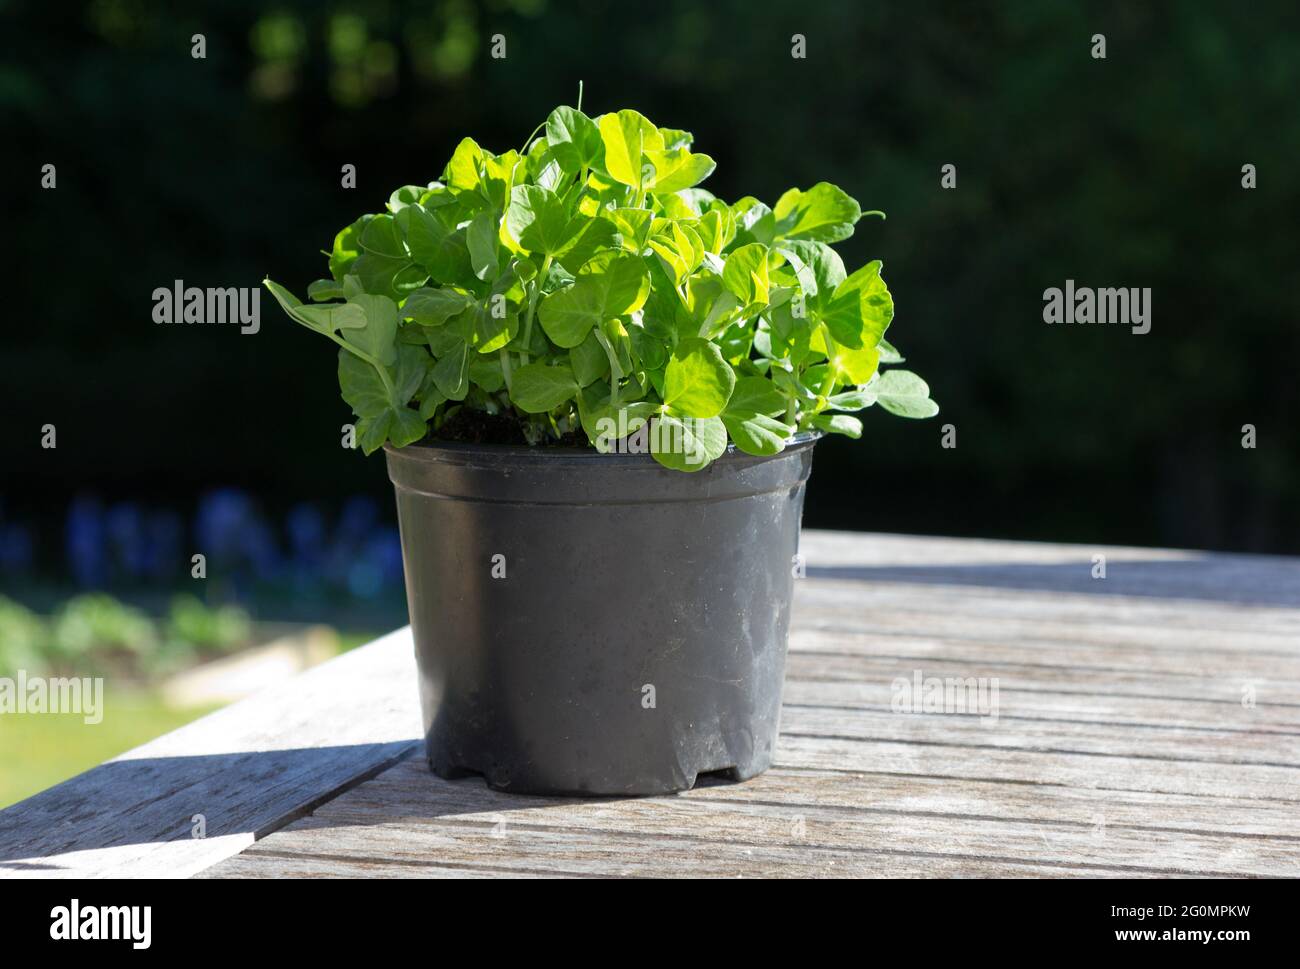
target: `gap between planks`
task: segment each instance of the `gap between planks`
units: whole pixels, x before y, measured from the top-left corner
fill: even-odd
[[[999,816],[907,811],[750,800],[757,787],[805,793],[803,786],[844,788],[843,779],[822,773],[813,778],[778,772],[741,785],[712,785],[675,798],[573,800],[519,797],[488,790],[478,779],[448,782],[432,777],[422,765],[407,761],[243,854],[241,874],[255,862],[275,866],[275,857],[329,855],[343,864],[365,866],[380,858],[457,865],[484,863],[529,868],[544,862],[548,873],[653,874],[831,874],[816,856],[839,859],[838,874],[908,874],[989,874],[1001,864],[1023,865],[1031,869],[1141,875],[1189,875],[1294,874],[1300,854],[1298,839],[1249,833],[1163,829],[1119,823],[1143,809],[1139,804],[1120,805],[1103,838],[1095,838],[1097,799],[1063,799],[1090,813],[1075,821],[1053,816],[1027,820]],[[1276,822],[1279,812],[1266,805],[1236,805],[1237,810]],[[893,790],[894,798],[903,790],[897,777],[857,782]],[[1185,810],[1222,807],[1202,800],[1179,805]],[[803,836],[792,839],[790,825],[796,819],[803,825]],[[956,786],[968,793],[981,788],[964,781]]]

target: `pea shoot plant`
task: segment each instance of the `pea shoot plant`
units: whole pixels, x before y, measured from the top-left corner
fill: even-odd
[[[876,404],[898,416],[922,418],[938,413],[924,380],[909,371],[877,369],[903,360],[884,336],[894,312],[878,259],[850,274],[831,245],[849,237],[863,213],[855,200],[829,182],[785,192],[772,208],[750,196],[729,205],[698,186],[715,169],[713,158],[693,151],[690,132],[657,127],[633,109],[591,117],[567,105],[554,110],[522,150],[493,155],[466,137],[436,182],[396,189],[382,213],[365,215],[336,235],[329,257],[330,278],[311,283],[306,304],[269,279],[265,283],[291,318],[339,344],[338,373],[342,396],[357,415],[357,440],[367,455],[387,443],[402,447],[433,435],[464,408],[517,424],[528,444],[583,436],[601,452],[621,449],[638,436],[663,466],[696,471],[724,453],[729,440],[750,455],[775,455],[796,432],[813,430],[860,437],[863,425],[852,413]]]

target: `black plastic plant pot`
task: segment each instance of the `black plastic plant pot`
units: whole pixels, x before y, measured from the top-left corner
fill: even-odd
[[[802,434],[776,457],[754,457],[732,450],[694,474],[667,470],[647,455],[609,454],[574,449],[446,445],[387,448],[388,471],[396,490],[410,614],[417,653],[427,757],[433,772],[447,779],[480,773],[494,789],[531,794],[641,795],[689,790],[704,773],[745,780],[770,767],[777,735],[803,499],[816,438]]]

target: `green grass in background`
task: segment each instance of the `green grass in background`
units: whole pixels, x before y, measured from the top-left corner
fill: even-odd
[[[166,705],[157,691],[142,688],[106,690],[104,698],[105,715],[101,724],[87,725],[81,714],[0,714],[0,810],[219,708],[220,704],[181,709]],[[340,653],[376,640],[382,633],[371,631],[339,632]]]
[[[74,776],[145,742],[192,721],[218,707],[175,709],[166,706],[157,694],[147,691],[106,690],[104,697],[104,719],[100,724],[88,725],[80,714],[0,714],[0,809]]]

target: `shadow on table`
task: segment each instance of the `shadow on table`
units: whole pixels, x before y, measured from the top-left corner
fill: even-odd
[[[387,769],[420,747],[419,739],[391,743],[128,759],[108,762],[0,811],[0,875],[53,873],[66,867],[84,873],[83,865],[46,861],[73,852],[91,852],[175,842],[199,842],[229,835],[252,834],[256,839],[307,813],[328,800]],[[102,860],[107,869],[144,852],[127,851]],[[203,815],[203,838],[195,838],[196,815]],[[167,876],[167,870],[152,871],[153,876]]]
[[[505,793],[488,788],[480,775],[447,781],[434,775],[418,752],[423,742],[414,739],[391,745],[378,744],[146,758],[108,762],[0,812],[0,877],[67,875],[83,877],[99,872],[166,877],[191,858],[150,849],[175,842],[194,843],[194,815],[204,814],[206,840],[233,835],[251,835],[257,840],[302,818],[312,827],[355,827],[395,820],[405,815],[434,819],[487,811],[497,813],[592,800],[615,801],[625,798],[540,797]],[[404,761],[400,789],[376,794],[382,806],[347,817],[309,817],[317,808]],[[101,857],[66,858],[73,852],[105,852]],[[700,786],[724,782],[709,775],[701,775]]]
[[[1104,578],[1093,578],[1094,564],[1091,558],[1055,563],[988,563],[929,566],[818,566],[810,563],[805,571],[810,578],[885,583],[960,586],[1105,595],[1205,600],[1238,604],[1300,608],[1300,561],[1279,557],[1218,555],[1189,553],[1189,558],[1145,560],[1106,559]]]

